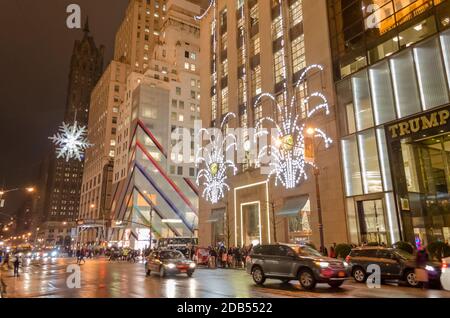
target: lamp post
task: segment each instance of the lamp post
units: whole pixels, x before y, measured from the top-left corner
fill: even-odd
[[[320,173],[320,169],[317,164],[317,151],[320,144],[316,144],[315,139],[311,138],[313,143],[313,149],[314,171],[315,183],[316,193],[317,209],[319,225],[320,245],[320,250],[323,254],[325,247],[324,239],[323,220],[321,203],[320,188],[319,179]],[[316,130],[310,127],[306,131],[309,136],[314,137]]]

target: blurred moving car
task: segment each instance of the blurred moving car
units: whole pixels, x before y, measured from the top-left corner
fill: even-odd
[[[349,276],[344,262],[334,259],[322,256],[319,252],[308,246],[303,246],[284,244],[276,244],[274,245],[259,245],[253,248],[247,259],[246,264],[247,272],[252,275],[254,282],[259,285],[263,285],[266,279],[278,279],[285,283],[287,283],[292,280],[298,279],[302,287],[307,290],[313,290],[317,283],[326,283],[335,288],[340,287]]]
[[[394,280],[403,281],[412,287],[417,287],[419,283],[416,278],[415,270],[416,264],[415,256],[399,249],[386,248],[382,247],[363,247],[353,249],[347,257],[346,261],[349,265],[353,278],[360,283],[365,283],[368,276],[367,271],[368,265],[376,265],[380,266],[381,274],[381,279],[388,280]],[[425,269],[428,272],[429,282],[435,284],[440,282],[441,268],[441,264],[436,262],[428,262]]]
[[[176,250],[161,250],[152,253],[146,260],[145,267],[146,275],[150,276],[152,272],[158,273],[160,277],[164,277],[168,275],[186,274],[188,277],[192,277],[193,273],[195,272],[196,266],[195,262],[188,259],[180,252]]]

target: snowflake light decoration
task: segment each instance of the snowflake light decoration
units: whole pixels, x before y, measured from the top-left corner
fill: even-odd
[[[209,145],[200,148],[197,153],[196,166],[198,167],[201,165],[206,167],[199,171],[197,178],[197,185],[202,185],[205,187],[202,196],[213,204],[215,204],[225,197],[225,191],[231,190],[226,181],[228,170],[232,171],[234,175],[237,173],[237,169],[234,163],[230,160],[226,160],[226,155],[230,149],[237,147],[236,138],[234,134],[228,134],[223,137],[214,136],[209,133],[207,129],[203,129],[198,132],[200,136],[204,133],[209,136]],[[220,127],[221,131],[224,131],[224,128],[228,121],[231,117],[235,118],[237,116],[233,113],[228,113],[225,117]]]
[[[49,137],[57,147],[57,158],[65,158],[67,162],[72,159],[76,159],[82,162],[82,155],[86,149],[92,146],[88,141],[86,137],[87,131],[86,127],[78,125],[77,121],[75,121],[74,124],[70,125],[63,122],[59,129],[59,132],[52,137]]]
[[[270,117],[265,117],[259,120],[256,126],[256,138],[262,135],[268,135],[268,131],[263,129],[262,124],[267,121],[276,127],[276,134],[272,134],[272,144],[264,147],[260,151],[258,155],[258,161],[262,161],[267,158],[270,160],[269,165],[269,172],[268,179],[275,175],[276,178],[275,183],[281,182],[286,189],[293,189],[303,180],[307,180],[306,167],[313,164],[306,161],[305,156],[305,144],[306,134],[314,138],[322,138],[327,149],[333,142],[321,129],[308,127],[308,120],[323,110],[329,115],[329,105],[326,97],[321,92],[315,92],[306,97],[303,101],[303,108],[305,109],[312,104],[312,99],[318,99],[322,102],[315,107],[310,107],[304,118],[299,115],[296,110],[297,98],[295,94],[292,98],[290,104],[287,104],[288,99],[286,63],[286,56],[284,53],[284,41],[282,41],[282,57],[282,73],[284,86],[283,93],[283,104],[278,103],[276,99],[272,94],[264,93],[255,101],[254,108],[264,98],[268,98],[272,100],[277,107],[278,114],[280,115],[279,122]],[[313,70],[317,70],[322,73],[324,68],[320,65],[311,65],[304,70],[295,86],[296,91],[306,80],[307,74]],[[283,26],[282,0],[279,0],[280,4],[280,10],[281,22]]]

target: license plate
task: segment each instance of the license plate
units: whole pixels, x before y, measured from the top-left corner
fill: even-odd
[[[185,273],[188,271],[185,269],[181,269],[180,271],[181,273]]]
[[[339,272],[338,275],[340,277],[345,277],[346,276],[345,272]]]

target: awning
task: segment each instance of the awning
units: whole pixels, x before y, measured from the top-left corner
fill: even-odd
[[[309,212],[310,210],[310,204],[309,195],[301,195],[303,196],[299,196],[287,199],[284,204],[282,208],[277,214],[279,216],[299,216],[299,215],[301,211],[305,211]]]

